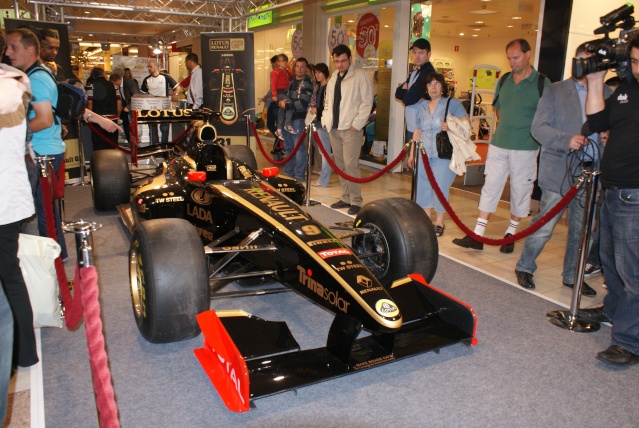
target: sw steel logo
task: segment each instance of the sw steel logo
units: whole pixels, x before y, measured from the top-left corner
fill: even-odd
[[[395,317],[399,314],[399,310],[395,304],[391,300],[387,299],[381,299],[376,302],[375,307],[376,311],[382,316],[391,318]]]
[[[191,197],[193,201],[200,205],[210,205],[212,201],[212,197],[211,194],[204,189],[199,188],[194,190],[191,193]]]
[[[317,253],[322,259],[326,259],[331,257],[348,255],[352,255],[352,253],[349,249],[345,248],[334,248],[336,249],[324,250],[317,252]]]
[[[339,296],[339,291],[331,291],[313,279],[312,278],[312,272],[309,268],[307,272],[303,267],[298,265],[297,267],[299,272],[299,283],[305,286],[341,311],[347,313],[350,302],[348,302]]]

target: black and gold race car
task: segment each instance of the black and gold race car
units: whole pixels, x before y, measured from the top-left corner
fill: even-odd
[[[147,341],[160,343],[182,340],[204,334],[205,344],[194,352],[230,410],[247,411],[252,400],[458,343],[474,345],[476,320],[473,308],[429,285],[437,268],[438,248],[432,224],[422,209],[410,200],[399,198],[378,200],[364,205],[352,224],[326,226],[303,208],[305,188],[299,181],[280,175],[271,167],[258,172],[255,158],[249,147],[221,145],[215,129],[206,119],[192,121],[184,137],[173,146],[155,146],[138,151],[140,167],[131,170],[125,154],[112,150],[95,152],[91,158],[92,186],[95,209],[106,210],[118,208],[131,233],[129,265],[133,310],[140,333]],[[285,323],[267,321],[243,311],[209,311],[210,299],[224,293],[220,289],[234,281],[248,289],[264,282],[275,282],[287,288],[336,315],[327,335],[326,347],[301,350]]]

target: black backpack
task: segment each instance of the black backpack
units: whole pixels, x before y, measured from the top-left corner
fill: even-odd
[[[539,97],[540,99],[542,95],[544,90],[544,85],[546,76],[543,73],[539,72],[538,79],[538,89]],[[503,74],[499,81],[498,86],[498,88],[500,91],[503,84],[506,79],[511,73],[512,72],[505,72],[507,73]],[[496,97],[494,99],[492,103],[494,107],[496,103],[499,98],[499,92]]]
[[[59,123],[57,117],[64,121],[71,121],[78,120],[83,114],[86,108],[88,101],[88,97],[83,88],[79,88],[68,83],[58,82],[53,74],[49,69],[42,66],[37,66],[29,71],[28,76],[39,70],[43,70],[56,82],[58,95],[57,102],[57,106],[53,110],[55,119],[57,124]]]

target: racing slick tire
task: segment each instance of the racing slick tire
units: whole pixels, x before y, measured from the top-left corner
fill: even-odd
[[[412,273],[420,274],[430,283],[436,272],[438,261],[438,243],[431,220],[421,207],[409,199],[401,198],[389,198],[374,201],[363,206],[356,218],[354,223],[357,228],[369,228],[371,233],[354,237],[352,241],[353,250],[359,255],[380,253],[376,256],[362,258],[362,263],[369,268],[384,287],[389,288],[393,281]]]
[[[129,257],[129,270],[132,301],[134,314],[139,331],[146,340],[153,343],[168,343],[192,338],[201,333],[195,316],[210,307],[208,272],[208,262],[200,239],[195,228],[185,219],[166,218],[144,221],[137,225],[132,236]]]
[[[123,152],[116,150],[99,150],[92,153],[90,164],[92,197],[95,209],[99,211],[108,211],[115,210],[118,205],[130,202],[131,192],[130,184],[131,182],[127,157]]]
[[[234,158],[239,161],[244,163],[250,168],[254,171],[257,171],[257,163],[255,155],[252,150],[248,146],[242,145],[224,145],[223,149],[227,157]]]

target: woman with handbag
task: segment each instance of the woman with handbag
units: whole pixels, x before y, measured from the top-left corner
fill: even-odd
[[[444,219],[445,209],[437,198],[426,175],[420,153],[416,162],[413,157],[413,144],[422,142],[437,184],[448,201],[449,191],[456,175],[449,167],[452,151],[452,146],[447,136],[448,127],[446,120],[448,114],[460,118],[468,119],[467,113],[460,101],[449,97],[449,90],[443,75],[439,73],[430,73],[424,81],[423,98],[419,103],[420,108],[409,154],[408,163],[409,168],[417,167],[416,201],[432,219],[433,207],[436,214],[433,221],[435,233],[438,237],[443,235],[445,228]]]

